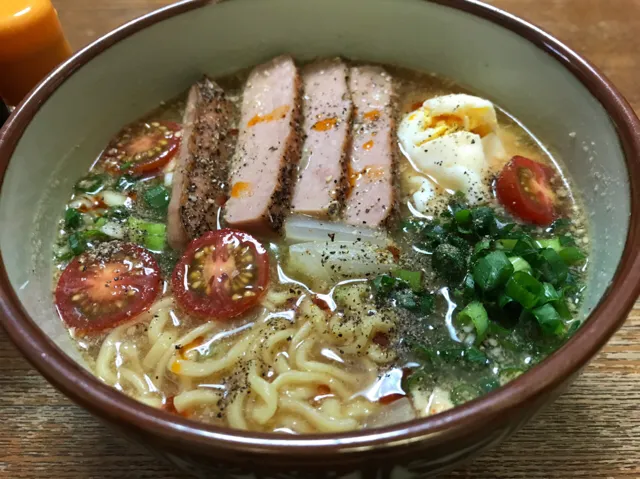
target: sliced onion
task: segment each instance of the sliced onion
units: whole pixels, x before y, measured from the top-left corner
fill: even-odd
[[[331,241],[364,241],[381,246],[387,246],[389,241],[387,235],[383,230],[358,226],[358,227],[348,225],[341,223],[328,221],[324,221],[309,217],[293,215],[286,219],[284,227],[285,239],[290,243],[296,243],[316,241],[322,242]]]
[[[104,203],[110,207],[125,206],[127,203],[128,197],[120,193],[109,190],[101,191],[101,195]]]
[[[86,195],[78,195],[69,203],[69,207],[75,209],[79,209],[83,207],[87,209],[91,209],[93,207],[94,203],[93,197],[89,197]]]
[[[380,274],[389,272],[398,266],[392,254],[387,248],[361,241],[336,241],[334,242],[317,242],[301,243],[290,246],[287,272],[293,276],[301,277],[312,283],[312,287],[324,288],[341,280],[359,278],[368,279]]]
[[[164,186],[168,188],[171,187],[171,186],[173,182],[173,177],[174,173],[173,172],[169,172],[164,174]]]
[[[123,239],[125,235],[125,231],[124,227],[120,224],[115,222],[110,221],[100,227],[100,231],[106,235],[112,238],[119,239]]]
[[[365,428],[378,428],[402,423],[410,421],[416,418],[417,416],[411,402],[407,397],[403,397],[384,407],[374,415],[369,418],[365,424]]]

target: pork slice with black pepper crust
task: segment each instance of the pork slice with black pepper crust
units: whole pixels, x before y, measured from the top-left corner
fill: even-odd
[[[336,215],[343,207],[346,182],[345,163],[351,128],[350,124],[353,107],[347,81],[348,68],[340,59],[334,59],[314,62],[303,69],[302,76],[304,90],[303,107],[303,129],[305,136],[296,186],[291,208],[295,212],[322,218]]]
[[[393,84],[391,76],[382,68],[377,66],[360,66],[351,68],[350,73],[349,85],[355,110],[352,134],[352,144],[348,166],[348,172],[350,185],[344,217],[348,224],[376,227],[381,225],[393,211],[394,201],[394,152],[395,130],[393,114]]]
[[[301,81],[296,67],[291,57],[281,56],[255,68],[250,74],[243,92],[238,141],[230,176],[230,197],[225,207],[225,219],[229,225],[256,233],[268,233],[279,230],[290,207],[294,172],[296,171],[300,156],[301,131],[300,124],[300,111]]]
[[[168,210],[167,234],[170,247],[179,250],[183,249],[189,241],[217,227],[217,211],[223,205],[227,195],[229,162],[233,153],[235,140],[233,133],[235,113],[233,103],[227,98],[223,89],[210,79],[205,78],[190,88],[183,120],[182,141],[173,178],[171,199]]]

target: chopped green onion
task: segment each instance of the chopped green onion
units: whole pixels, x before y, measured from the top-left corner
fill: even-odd
[[[488,207],[478,207],[471,210],[472,223],[473,227],[477,234],[482,235],[490,234],[491,227],[495,222],[495,214],[492,208]]]
[[[474,364],[481,365],[486,365],[489,361],[488,357],[481,350],[473,346],[464,351],[464,355],[467,361]]]
[[[66,228],[71,229],[75,229],[79,227],[82,223],[82,217],[81,213],[77,210],[73,208],[69,208],[65,211],[64,220],[64,224]]]
[[[544,305],[532,310],[532,312],[544,334],[559,336],[564,332],[564,326],[559,314],[551,304],[546,304]]]
[[[92,195],[97,193],[101,191],[104,187],[104,175],[88,175],[77,182],[74,187],[77,192],[86,193]]]
[[[538,306],[548,303],[553,303],[560,300],[561,298],[560,294],[556,290],[552,284],[546,282],[542,284],[542,293],[538,302]]]
[[[464,325],[471,324],[475,327],[476,333],[476,344],[481,343],[484,339],[488,328],[489,320],[487,312],[482,303],[475,301],[466,306],[457,316],[457,320]]]
[[[569,246],[563,248],[558,252],[563,261],[568,265],[574,265],[579,263],[585,259],[585,255],[575,246]]]
[[[431,294],[425,293],[414,294],[411,290],[404,290],[396,291],[392,294],[397,306],[413,312],[427,315],[431,313],[433,309],[433,298]]]
[[[422,272],[418,271],[413,271],[402,269],[398,269],[393,272],[394,277],[409,284],[412,290],[419,291],[422,287]]]
[[[162,235],[147,235],[145,238],[145,247],[150,250],[156,252],[161,252],[164,250],[166,243],[166,236]]]
[[[146,203],[149,207],[156,210],[163,211],[168,207],[169,201],[169,192],[165,187],[161,185],[157,185],[145,191],[143,196]]]
[[[564,247],[571,246],[576,246],[576,244],[575,239],[568,235],[563,235],[559,237],[560,245]]]
[[[554,238],[552,239],[542,239],[536,240],[536,241],[542,250],[543,249],[550,248],[558,252],[562,249],[562,247],[558,238]]]
[[[405,309],[412,310],[417,309],[417,304],[416,299],[414,295],[411,291],[407,290],[403,290],[395,292],[394,297],[397,306]]]
[[[104,233],[96,229],[91,229],[79,232],[75,232],[69,235],[67,241],[71,252],[76,256],[85,252],[91,241],[102,241],[109,238]]]
[[[563,320],[568,320],[572,318],[572,316],[571,312],[568,307],[566,301],[562,298],[552,303],[558,313]]]
[[[139,218],[129,217],[127,223],[130,239],[135,243],[144,245],[146,248],[155,252],[160,252],[164,250],[166,242],[166,225],[161,223],[153,223],[138,219]]]
[[[426,293],[422,293],[418,295],[417,306],[417,312],[422,313],[420,314],[427,315],[433,313],[434,303],[434,298],[432,294]]]
[[[74,256],[82,254],[86,249],[86,242],[80,233],[72,233],[68,238],[68,244],[70,249]]]
[[[468,273],[463,280],[461,290],[458,290],[462,297],[465,302],[469,302],[474,298],[475,294],[475,283],[472,274]]]
[[[502,326],[501,326],[495,322],[490,322],[489,327],[489,334],[496,336],[500,338],[505,338],[511,334],[511,331],[510,331]]]
[[[99,229],[107,223],[107,219],[104,216],[99,218],[95,221],[94,226],[97,229]]]
[[[512,231],[516,229],[518,225],[515,223],[503,223],[498,219],[496,218],[491,227],[491,231],[490,232],[491,236],[499,238],[506,238]]]
[[[431,387],[431,388],[435,385],[433,375],[426,371],[424,367],[423,367],[416,370],[409,375],[403,382],[402,386],[405,391],[411,391],[419,387]]]
[[[433,223],[426,226],[422,231],[422,235],[430,247],[435,247],[445,242],[447,238],[447,232],[441,225],[436,223]]]
[[[166,233],[166,225],[161,223],[147,223],[145,227],[145,231],[149,233],[147,234],[154,235],[165,235]]]
[[[125,171],[129,169],[135,163],[132,161],[128,161],[124,163],[118,168],[122,171]]]
[[[437,351],[438,358],[445,362],[449,363],[453,363],[462,361],[466,359],[465,354],[465,348],[460,344],[456,343],[450,347],[446,348],[442,347]]]
[[[500,251],[494,251],[477,261],[473,267],[473,277],[476,285],[482,290],[486,292],[493,291],[504,285],[508,281],[509,277],[514,273],[514,268],[506,255]]]
[[[566,264],[557,252],[551,248],[547,248],[540,252],[538,269],[540,272],[543,279],[556,287],[561,285],[566,281],[569,272]]]
[[[538,245],[531,237],[527,236],[523,236],[522,238],[518,239],[516,243],[513,248],[512,255],[521,257],[530,262],[535,259],[538,253],[539,249]]]
[[[514,248],[519,240],[513,239],[500,239],[496,241],[497,246],[501,249],[510,250],[514,249]]]
[[[388,297],[392,291],[396,284],[396,279],[388,275],[384,274],[378,276],[372,280],[371,284],[374,294],[380,299]]]
[[[471,211],[468,209],[461,209],[463,210],[459,210],[454,213],[454,217],[457,223],[460,224],[467,224],[470,222],[471,218]]]
[[[517,256],[512,256],[514,257],[509,257],[509,261],[512,263],[515,272],[520,271],[531,272],[532,270],[531,266],[530,265],[527,261],[522,258]]]
[[[571,224],[571,220],[568,218],[559,218],[551,225],[550,230],[556,233],[560,232],[567,229]]]
[[[65,262],[70,260],[75,256],[73,252],[69,251],[67,251],[56,256],[56,260],[60,262]]]
[[[81,234],[84,239],[88,241],[101,241],[106,239],[106,236],[100,231],[96,229],[88,229],[90,230],[83,231]]]
[[[543,291],[543,285],[530,274],[523,271],[517,271],[510,278],[506,285],[506,294],[511,298],[521,304],[524,308],[529,309],[533,308],[538,303]]]
[[[421,359],[428,361],[433,364],[437,364],[440,360],[439,353],[429,348],[423,344],[418,343],[414,343],[410,346],[414,354]]]
[[[502,295],[501,293],[498,299],[498,303],[499,307],[503,309],[509,304],[514,302],[514,299],[507,295],[503,293]]]
[[[485,252],[489,252],[486,250],[490,250],[491,246],[491,241],[489,240],[482,240],[477,243],[474,247],[474,256],[476,257],[480,256]]]

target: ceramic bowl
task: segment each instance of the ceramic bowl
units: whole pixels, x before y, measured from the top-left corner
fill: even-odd
[[[563,391],[623,322],[637,296],[640,283],[640,125],[631,108],[609,82],[595,68],[545,32],[510,15],[477,2],[458,0],[234,0],[220,3],[198,0],[182,2],[145,16],[108,34],[58,68],[25,99],[2,130],[0,142],[0,242],[2,259],[0,275],[0,321],[23,354],[54,386],[107,423],[198,477],[301,477],[313,472],[314,477],[422,477],[444,471],[505,439]],[[189,87],[204,72],[215,77],[248,67],[286,51],[301,60],[333,55],[397,65],[447,75],[507,109],[563,159],[582,195],[591,225],[591,267],[582,315],[589,315],[586,324],[564,347],[509,385],[462,406],[432,417],[378,430],[363,430],[342,434],[290,437],[219,428],[195,422],[144,406],[103,384],[84,369],[51,305],[51,245],[63,205],[75,179],[82,174],[118,128]]]

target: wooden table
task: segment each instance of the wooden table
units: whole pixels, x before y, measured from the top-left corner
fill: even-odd
[[[637,304],[627,323],[569,391],[505,445],[449,476],[453,478],[631,478],[640,479],[640,303]],[[0,329],[0,478],[106,479],[125,478],[184,479],[141,449],[112,434],[108,429],[57,392],[25,362]],[[605,71],[636,109],[640,112],[640,0],[492,0],[493,4],[540,25],[584,55]],[[76,50],[122,23],[171,2],[167,0],[54,0],[71,44]]]

